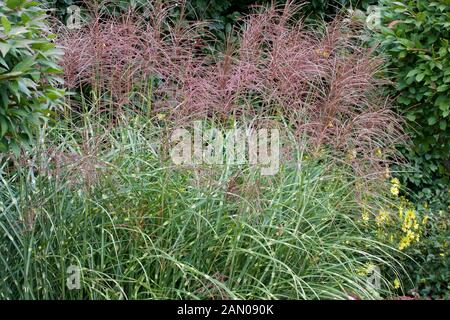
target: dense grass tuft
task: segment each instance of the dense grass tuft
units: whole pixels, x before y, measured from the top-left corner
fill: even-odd
[[[0,297],[4,299],[20,298],[33,299],[160,299],[164,298],[213,299],[318,299],[329,298],[344,299],[351,295],[363,298],[376,298],[379,294],[389,290],[389,284],[382,279],[382,289],[378,292],[367,286],[366,277],[359,274],[369,263],[396,271],[400,270],[392,256],[393,249],[365,238],[354,222],[361,212],[354,186],[355,178],[324,155],[304,160],[301,148],[297,148],[295,160],[282,165],[280,172],[272,177],[260,177],[258,171],[248,167],[190,168],[175,168],[164,156],[155,142],[161,131],[144,119],[135,118],[110,130],[88,121],[74,129],[62,121],[43,135],[40,144],[21,158],[2,166],[0,180],[0,227],[2,231],[0,242]],[[81,290],[68,290],[66,286],[67,270],[70,265],[80,266],[82,273]]]

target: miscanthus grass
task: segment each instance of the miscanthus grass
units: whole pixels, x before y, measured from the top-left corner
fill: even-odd
[[[175,167],[160,151],[161,130],[138,116],[127,120],[121,125],[104,127],[88,118],[79,118],[77,124],[62,122],[42,133],[39,143],[25,154],[12,160],[3,159],[0,176],[0,298],[5,299],[262,299],[346,299],[350,296],[364,298],[377,298],[390,290],[390,285],[383,277],[383,269],[401,273],[401,266],[396,264],[393,249],[365,237],[355,222],[363,208],[357,203],[352,173],[324,154],[305,160],[301,146],[293,150],[293,160],[282,164],[279,173],[271,177],[261,177],[258,170],[247,167],[228,166],[183,168]],[[367,286],[367,277],[362,271],[368,265],[377,265],[382,272],[380,290]],[[69,266],[80,267],[80,290],[69,290],[66,284]]]

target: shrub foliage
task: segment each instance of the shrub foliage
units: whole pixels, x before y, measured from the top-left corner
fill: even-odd
[[[404,149],[404,153],[414,167],[414,172],[404,175],[409,187],[413,189],[416,203],[421,210],[430,212],[430,217],[423,242],[409,253],[421,266],[405,264],[413,279],[416,292],[421,295],[440,297],[448,296],[449,291],[448,282],[448,233],[450,201],[450,116],[450,48],[449,44],[450,26],[450,0],[423,0],[398,2],[390,0],[381,0],[381,27],[380,32],[382,49],[386,52],[392,73],[392,80],[395,85],[392,93],[397,96],[398,111],[405,115],[410,125],[410,133],[414,141],[410,148]]]
[[[33,135],[33,131],[48,115],[53,106],[62,98],[63,92],[55,87],[58,83],[58,78],[54,75],[61,71],[56,61],[61,52],[48,40],[51,36],[46,28],[45,17],[45,12],[39,7],[37,2],[33,1],[8,0],[0,2],[0,131],[0,151],[4,152],[10,150],[17,151],[21,144],[31,142]]]
[[[398,108],[405,115],[412,127],[411,134],[414,140],[412,148],[405,151],[412,163],[418,170],[408,178],[411,185],[424,199],[431,198],[432,190],[436,190],[433,196],[443,203],[448,197],[448,193],[450,170],[450,92],[449,88],[450,84],[450,0],[433,1],[425,0],[400,2],[383,0],[381,13],[382,25],[381,29],[382,45],[389,57],[389,63],[392,68],[392,79],[395,84]]]

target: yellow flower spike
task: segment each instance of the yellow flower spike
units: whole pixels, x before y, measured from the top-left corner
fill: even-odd
[[[398,278],[396,278],[393,283],[394,287],[394,289],[399,289],[400,287],[400,282]]]

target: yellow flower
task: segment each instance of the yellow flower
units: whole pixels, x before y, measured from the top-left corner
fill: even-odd
[[[390,189],[391,194],[395,195],[393,196],[398,196],[399,192],[399,191],[398,187],[394,185],[394,187],[393,185]]]
[[[384,210],[380,210],[378,215],[377,215],[375,219],[377,224],[378,225],[379,225],[388,220],[389,216],[389,214]]]
[[[393,283],[395,289],[399,289],[400,287],[400,282],[398,278],[396,278]]]
[[[369,221],[369,213],[367,211],[363,211],[362,216],[362,220],[365,221]]]
[[[399,246],[399,250],[403,250],[404,249],[410,245],[410,240],[409,242],[408,237],[403,237],[400,241]]]
[[[357,274],[360,276],[365,276],[366,275],[365,270],[357,270]]]
[[[446,255],[443,253],[438,254],[442,257],[444,257]]]
[[[375,267],[375,265],[369,262],[366,262],[363,266],[359,266],[356,271],[358,275],[363,276],[365,276],[371,273]]]
[[[166,116],[165,114],[159,113],[157,115],[158,120],[164,120]]]
[[[406,212],[406,216],[407,218],[413,220],[411,219],[415,219],[416,215],[415,217],[415,211],[412,209],[408,209]]]
[[[427,222],[429,218],[429,217],[427,214],[422,220],[422,225],[425,225]]]
[[[399,246],[399,250],[402,250],[406,248],[411,245],[411,244],[414,240],[418,241],[419,239],[419,234],[415,234],[413,231],[409,230],[403,230],[406,234],[400,241]]]
[[[377,148],[375,151],[376,156],[381,157],[382,157],[382,152],[380,148]]]
[[[391,183],[394,185],[400,185],[400,180],[399,182],[398,178],[393,178],[392,180],[391,178]]]
[[[405,238],[402,238],[399,244],[399,250],[402,250],[408,246],[410,244],[407,244],[405,240],[403,239]]]

